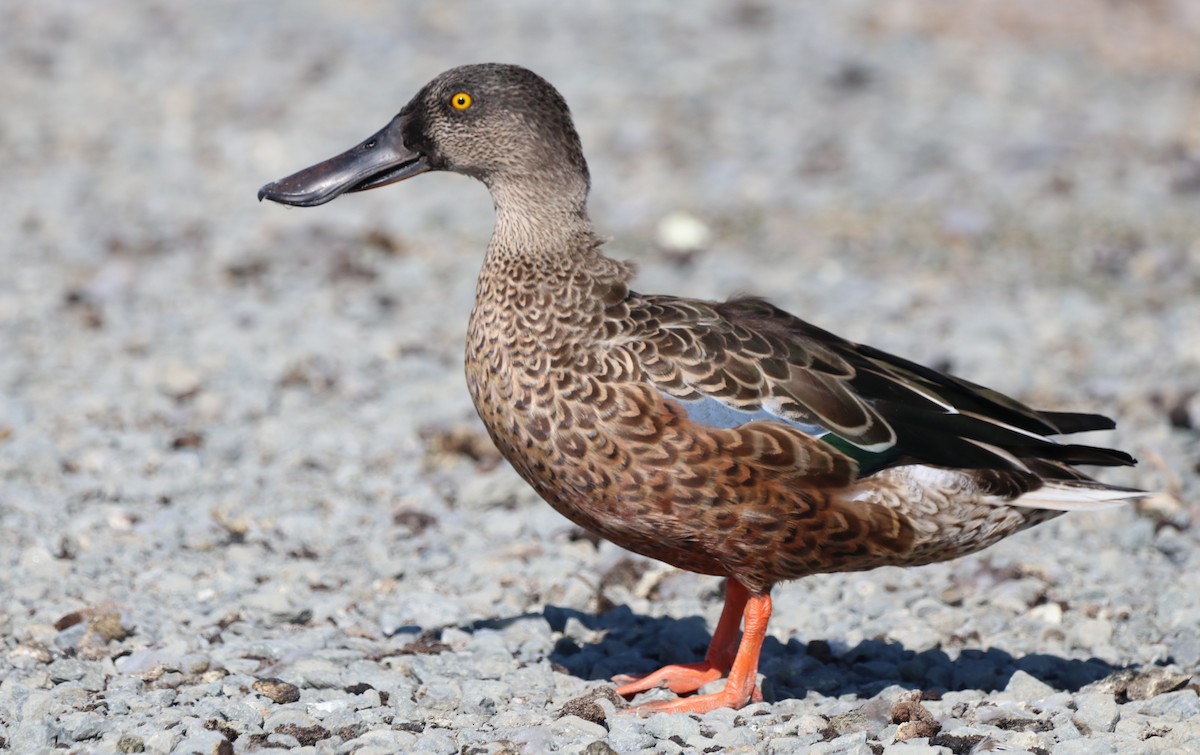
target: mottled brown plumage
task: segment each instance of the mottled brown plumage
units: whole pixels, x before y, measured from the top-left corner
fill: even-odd
[[[1071,466],[1132,464],[1132,458],[1119,451],[1056,442],[1047,436],[1113,426],[1103,416],[1036,411],[1000,394],[825,332],[755,298],[714,303],[632,292],[632,266],[604,256],[586,213],[588,171],[566,103],[548,83],[525,69],[501,64],[453,68],[425,86],[386,128],[351,151],[262,188],[259,197],[296,205],[319,205],[345,192],[376,188],[432,169],[473,175],[489,187],[496,207],[496,227],[480,274],[466,349],[466,375],[472,398],[495,444],[522,477],[565,517],[623,547],[691,571],[728,578],[726,605],[705,662],[668,668],[619,688],[626,696],[663,683],[682,695],[728,673],[724,692],[642,708],[698,711],[743,704],[756,694],[755,674],[774,583],[816,573],[935,562],[973,552],[1066,510],[1104,506],[1137,496],[1137,492],[1098,484]]]

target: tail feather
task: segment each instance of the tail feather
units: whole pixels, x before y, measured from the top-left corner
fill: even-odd
[[[1028,508],[1061,511],[1065,512],[1114,508],[1146,497],[1150,493],[1137,489],[1106,485],[1101,483],[1084,481],[1062,481],[1054,480],[1009,502],[1010,505]]]
[[[1038,414],[1056,428],[1060,434],[1071,434],[1079,432],[1115,429],[1116,423],[1110,418],[1099,414],[1049,411],[1039,410]]]

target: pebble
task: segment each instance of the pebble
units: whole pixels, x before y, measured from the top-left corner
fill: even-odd
[[[583,719],[577,716],[564,716],[555,722],[555,728],[564,732],[570,739],[577,740],[580,734],[586,737],[601,738],[607,735],[607,728],[597,723]]]
[[[618,752],[628,752],[654,746],[655,738],[634,715],[620,715],[609,721],[608,744]]]
[[[275,678],[256,680],[253,685],[253,689],[274,702],[282,704],[296,702],[301,697],[299,688],[294,684]]]
[[[8,747],[14,752],[37,752],[51,747],[54,741],[52,727],[46,724],[37,722],[25,722],[17,725],[10,729],[10,735],[8,739]]]
[[[752,748],[758,744],[760,739],[752,729],[748,727],[726,728],[715,733],[711,738],[715,744],[727,751],[733,751],[743,748]]]
[[[1120,688],[1130,700],[1147,700],[1177,689],[1189,681],[1190,676],[1173,669],[1155,667],[1141,673],[1133,674]]]
[[[227,746],[227,741],[220,733],[213,731],[197,731],[180,740],[175,746],[175,751],[186,753],[201,753],[205,755],[220,755]]]
[[[1054,688],[1022,670],[1014,671],[1005,687],[1003,697],[1007,699],[1030,703],[1048,698],[1055,693]]]
[[[812,745],[809,751],[810,755],[873,755],[874,751],[867,743],[867,732],[855,732],[840,736],[834,739]]]
[[[659,222],[656,237],[658,244],[666,250],[679,252],[696,251],[705,248],[711,240],[711,231],[704,222],[692,214],[680,211],[676,211],[667,215]]]
[[[182,734],[175,730],[164,730],[155,732],[145,737],[145,751],[151,753],[160,753],[164,754],[174,752],[176,747],[182,738]]]
[[[199,391],[203,381],[203,375],[192,366],[180,362],[172,361],[160,367],[155,378],[158,389],[171,398],[178,399],[189,398]]]
[[[1116,743],[1104,739],[1088,739],[1079,738],[1075,739],[1062,741],[1055,745],[1052,751],[1052,755],[1107,755],[1118,752]],[[1138,750],[1139,753],[1145,750]]]
[[[766,743],[766,752],[770,755],[789,755],[812,752],[811,747],[820,740],[816,734],[807,736],[783,736],[770,738]]]
[[[461,689],[462,710],[466,712],[476,712],[490,715],[495,713],[498,708],[507,703],[512,696],[512,689],[509,684],[501,681],[485,679],[463,681]]]
[[[74,711],[62,715],[58,720],[57,724],[65,737],[72,741],[80,742],[100,737],[104,730],[105,718],[98,713],[90,711]]]
[[[666,714],[656,714],[647,718],[643,725],[644,730],[660,740],[666,740],[674,738],[685,740],[700,735],[700,722],[691,716],[682,716]]]
[[[331,661],[317,658],[310,658],[297,661],[288,668],[296,686],[319,689],[338,688],[344,686],[342,679],[342,670]]]
[[[1078,710],[1074,717],[1075,723],[1090,732],[1112,732],[1120,718],[1120,709],[1113,695],[1101,692],[1078,694],[1074,700]]]
[[[448,712],[458,710],[462,700],[462,691],[458,682],[453,680],[435,681],[419,689],[417,693],[420,702],[423,707],[434,712]]]
[[[305,712],[293,707],[281,707],[267,714],[261,727],[266,731],[273,732],[279,729],[309,729],[320,727],[319,720]]]
[[[1132,703],[1130,707],[1149,715],[1160,717],[1168,721],[1193,720],[1200,717],[1200,698],[1194,689],[1184,689],[1179,691],[1165,693],[1147,700],[1140,704]]]
[[[376,729],[365,733],[349,741],[354,744],[353,753],[378,753],[384,755],[388,753],[407,752],[414,752],[417,741],[417,736],[411,732],[386,729]]]
[[[1106,645],[1111,641],[1113,630],[1113,623],[1106,619],[1086,619],[1080,622],[1075,629],[1076,640],[1081,647],[1090,648]]]
[[[439,730],[432,730],[418,736],[413,746],[415,752],[425,752],[437,755],[449,755],[457,753],[459,749],[450,732]]]
[[[948,747],[914,743],[910,742],[890,744],[884,748],[883,755],[953,755],[952,750]]]

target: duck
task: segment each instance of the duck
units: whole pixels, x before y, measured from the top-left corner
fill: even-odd
[[[586,210],[591,177],[567,101],[548,81],[522,66],[490,63],[454,67],[429,81],[383,128],[349,150],[260,188],[258,199],[307,208],[432,172],[450,171],[480,180],[490,192],[496,217],[477,283],[465,349],[465,380],[480,419],[498,450],[525,482],[568,520],[618,546],[687,571],[724,578],[724,604],[703,660],[670,664],[650,674],[616,677],[623,698],[657,698],[665,686],[676,695],[630,707],[638,713],[707,711],[762,700],[757,664],[772,610],[773,585],[821,573],[931,564],[974,553],[1018,532],[1067,512],[1115,507],[1143,496],[1143,491],[1099,482],[1078,469],[1078,465],[1127,466],[1137,462],[1124,451],[1068,442],[1058,436],[1116,427],[1112,419],[1096,414],[1036,410],[995,390],[825,331],[760,298],[740,297],[718,302],[634,291],[634,265],[606,256]]]

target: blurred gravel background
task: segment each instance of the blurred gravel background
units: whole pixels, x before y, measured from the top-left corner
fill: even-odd
[[[318,753],[712,752],[965,753],[996,746],[1036,753],[1200,753],[1200,435],[1200,5],[1189,1],[643,2],[620,12],[612,2],[76,2],[0,4],[0,748],[15,751],[242,753],[283,746]],[[639,289],[708,297],[754,292],[840,334],[952,370],[1046,408],[1101,411],[1119,420],[1118,431],[1088,439],[1130,449],[1143,463],[1103,478],[1162,491],[1138,508],[1064,518],[962,561],[917,569],[817,577],[780,587],[762,667],[767,702],[736,712],[640,719],[615,713],[607,677],[701,654],[721,605],[718,582],[631,557],[576,530],[519,484],[482,435],[460,375],[465,324],[492,218],[485,189],[457,176],[435,176],[300,212],[255,203],[258,186],[345,149],[376,130],[428,79],[451,65],[490,60],[524,63],[557,84],[573,107],[594,176],[592,215],[614,255],[641,262]]]

